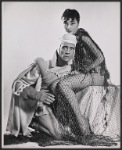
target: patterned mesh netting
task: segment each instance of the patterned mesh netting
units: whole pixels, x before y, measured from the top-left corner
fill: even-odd
[[[79,109],[79,107],[76,101],[77,100],[75,95],[78,88],[78,85],[80,90],[81,87],[80,87],[82,80],[79,85],[79,79],[79,78],[77,75],[74,79],[72,75],[72,81],[70,77],[70,80],[66,79],[67,80],[61,80],[64,82],[59,82],[57,81],[52,84],[52,86],[50,86],[51,90],[52,90],[56,97],[56,104],[53,109],[54,113],[60,124],[62,124],[64,128],[68,126],[71,130],[71,133],[63,136],[62,140],[65,139],[71,139],[75,142],[79,144],[87,145],[91,145],[95,146],[99,145],[100,146],[109,146],[116,145],[116,143],[109,137],[108,136],[96,135],[91,132],[90,129],[88,122],[88,120],[81,115]],[[67,88],[67,83],[70,84],[70,88],[71,86],[73,90]],[[76,84],[74,89],[74,82],[75,80],[75,84],[77,83],[77,87]],[[77,120],[80,118],[80,121]],[[74,135],[76,136],[71,136]]]

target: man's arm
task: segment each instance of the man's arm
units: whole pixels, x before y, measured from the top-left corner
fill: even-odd
[[[47,90],[42,90],[39,92],[38,92],[31,86],[27,87],[20,93],[20,97],[21,96],[26,100],[27,99],[34,100],[42,102],[46,104],[51,104],[55,99],[54,95],[49,93],[49,91]]]

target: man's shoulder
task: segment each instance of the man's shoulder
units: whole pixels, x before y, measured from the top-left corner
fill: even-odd
[[[58,53],[57,49],[54,53],[53,57],[51,58],[53,59],[49,59],[48,62],[48,67],[51,68],[55,68],[53,67],[57,66],[57,57]]]

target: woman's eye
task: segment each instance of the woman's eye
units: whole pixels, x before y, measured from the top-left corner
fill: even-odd
[[[68,26],[68,24],[66,23],[63,24],[66,26]]]

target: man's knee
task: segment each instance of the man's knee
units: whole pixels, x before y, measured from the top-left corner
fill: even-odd
[[[45,60],[41,57],[39,57],[34,60],[38,63],[45,63]]]
[[[59,134],[59,132],[57,128],[58,127],[54,125],[57,123],[54,123],[52,119],[50,121],[50,115],[46,115],[46,116],[43,117],[43,116],[38,117],[38,121],[40,126],[40,130],[42,126],[44,128],[47,130],[48,130],[49,135],[55,138],[56,139],[60,139],[61,138],[61,134]],[[54,121],[56,121],[55,119]]]
[[[56,132],[53,130],[48,131],[50,132],[50,135],[56,139],[61,139],[62,135],[61,137],[61,133],[57,132]]]

